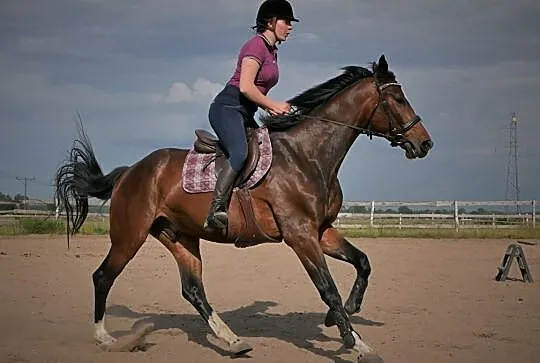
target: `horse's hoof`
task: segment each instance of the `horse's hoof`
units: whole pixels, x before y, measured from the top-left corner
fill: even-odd
[[[252,350],[253,349],[249,344],[244,341],[240,340],[237,341],[230,345],[230,351],[236,356],[238,356],[246,354]]]
[[[330,310],[329,310],[326,316],[324,323],[326,327],[331,327],[336,325],[336,323],[335,314]]]
[[[253,349],[250,345],[243,340],[239,339],[230,344],[223,340],[211,334],[207,334],[207,340],[212,344],[222,349],[231,353],[232,355],[237,356],[245,355]]]
[[[144,339],[154,328],[153,324],[144,324],[139,327],[135,330],[134,334],[130,334],[119,338],[112,344],[102,344],[100,345],[103,350],[110,352],[127,352],[136,350],[139,347],[143,345]]]
[[[355,336],[354,338],[353,334],[349,334],[343,338],[345,348],[350,349],[355,347],[356,343]]]

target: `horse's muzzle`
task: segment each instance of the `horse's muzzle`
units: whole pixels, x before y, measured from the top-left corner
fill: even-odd
[[[433,147],[433,143],[430,139],[422,142],[419,146],[415,145],[412,141],[404,141],[398,145],[405,150],[406,157],[409,159],[424,158]]]

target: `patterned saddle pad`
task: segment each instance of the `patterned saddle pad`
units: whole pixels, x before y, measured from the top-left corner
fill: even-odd
[[[215,170],[215,161],[214,163],[215,154],[205,154],[196,152],[192,146],[188,154],[183,167],[183,189],[188,193],[197,193],[210,192],[214,190],[216,181]],[[272,148],[267,127],[261,127],[255,130],[258,140],[260,153],[260,157],[255,170],[245,184],[240,187],[250,188],[257,184],[266,174],[271,166],[272,158]]]

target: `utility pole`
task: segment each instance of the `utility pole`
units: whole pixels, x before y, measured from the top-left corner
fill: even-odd
[[[520,209],[517,203],[520,199],[520,191],[518,174],[518,149],[519,151],[517,134],[518,118],[515,112],[512,115],[511,121],[508,130],[508,138],[507,142],[508,147],[507,162],[506,191],[506,200],[516,202],[515,208],[516,213],[520,213]]]
[[[27,193],[27,185],[29,181],[31,181],[35,180],[35,177],[30,178],[26,177],[16,177],[16,179],[24,184],[24,209],[27,210],[27,198],[28,200]]]

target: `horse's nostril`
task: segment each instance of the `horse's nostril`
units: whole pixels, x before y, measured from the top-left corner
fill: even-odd
[[[433,146],[433,142],[430,140],[425,140],[421,145],[421,150],[425,152],[428,152]]]

